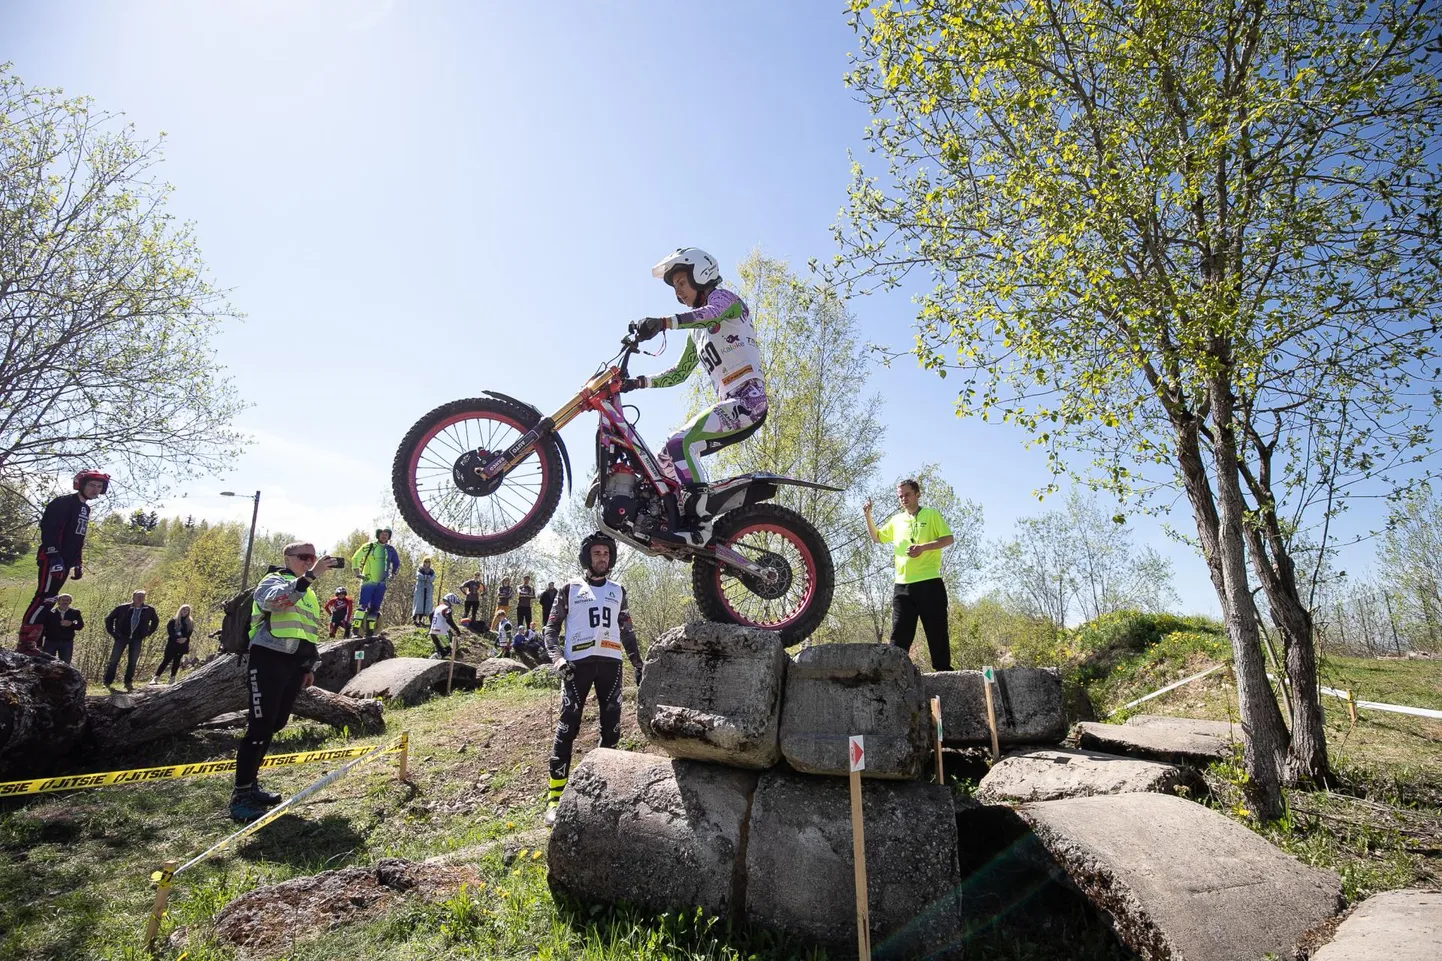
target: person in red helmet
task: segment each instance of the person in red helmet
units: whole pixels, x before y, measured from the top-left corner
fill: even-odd
[[[41,545],[37,553],[38,587],[21,620],[16,652],[30,656],[46,656],[39,645],[46,620],[57,596],[69,577],[81,579],[83,554],[90,513],[89,502],[107,492],[110,479],[108,474],[92,470],[82,470],[73,477],[74,493],[56,498],[47,505],[40,522]]]

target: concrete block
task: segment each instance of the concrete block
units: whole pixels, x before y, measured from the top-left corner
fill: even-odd
[[[599,748],[588,753],[572,773],[559,806],[547,853],[551,885],[588,901],[610,903],[625,901],[651,912],[700,906],[709,915],[727,917],[740,910],[738,892],[742,882],[744,833],[749,801],[756,785],[757,773],[691,761]]]
[[[780,760],[778,737],[782,694],[789,659],[779,636],[773,632],[705,621],[694,621],[665,633],[649,647],[637,699],[638,724],[648,739],[674,757],[711,761],[733,766],[766,769]]]
[[[993,693],[999,743],[1005,745],[1019,744],[1036,745],[1062,742],[1067,733],[1060,676],[1056,668],[1006,668],[994,671],[996,682]],[[990,746],[982,671],[952,671],[921,675],[925,698],[940,697],[943,723],[943,742],[946,747]]]
[[[931,751],[932,728],[917,669],[903,650],[886,644],[823,644],[801,651],[787,671],[780,727],[780,748],[785,760],[798,772],[847,776],[849,771],[848,736],[865,735],[866,778],[915,778],[922,771]]]
[[[451,662],[424,658],[405,657],[386,660],[366,668],[347,682],[340,693],[353,698],[393,698],[409,705],[425,700],[433,694],[445,692]],[[471,688],[476,685],[476,671],[473,665],[456,662],[454,666],[453,687],[458,689]]]
[[[1329,943],[1311,955],[1312,961],[1435,961],[1442,956],[1442,892],[1410,889],[1384,892],[1366,899],[1338,927]]]
[[[746,857],[746,920],[843,950],[855,950],[856,938],[854,869],[848,780],[800,775],[778,769],[761,775],[752,805]],[[956,818],[949,790],[941,786],[912,782],[863,781],[863,815],[872,951],[876,958],[920,958],[946,953],[960,946],[960,916]]]
[[[1195,730],[1196,724],[1175,724],[1151,723],[1138,725],[1083,722],[1076,725],[1079,735],[1079,746],[1084,749],[1157,761],[1204,766],[1231,756],[1233,739],[1208,730]]]

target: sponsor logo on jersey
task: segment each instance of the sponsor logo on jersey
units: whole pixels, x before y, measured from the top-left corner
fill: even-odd
[[[572,648],[573,653],[589,649],[595,645],[595,639],[577,643]]]
[[[619,651],[623,649],[621,644],[616,641],[604,639],[600,643],[601,649],[606,649]]]
[[[752,366],[749,364],[723,377],[723,385],[729,385],[746,375],[752,375],[754,371]]]
[[[739,344],[741,340],[741,336],[734,334],[728,334],[724,336],[728,344]]]

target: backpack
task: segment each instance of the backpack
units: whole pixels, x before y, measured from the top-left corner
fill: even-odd
[[[250,588],[243,591],[233,597],[222,606],[224,614],[220,634],[220,648],[223,653],[243,654],[247,652],[250,642],[251,613],[253,606],[254,589]]]

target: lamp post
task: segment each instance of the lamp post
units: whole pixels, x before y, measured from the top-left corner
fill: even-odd
[[[257,522],[259,500],[261,495],[261,491],[256,491],[252,498],[254,504],[248,544],[245,559],[240,590],[244,592],[249,584],[249,576]],[[220,495],[229,497],[244,496],[231,491],[223,491]]]

